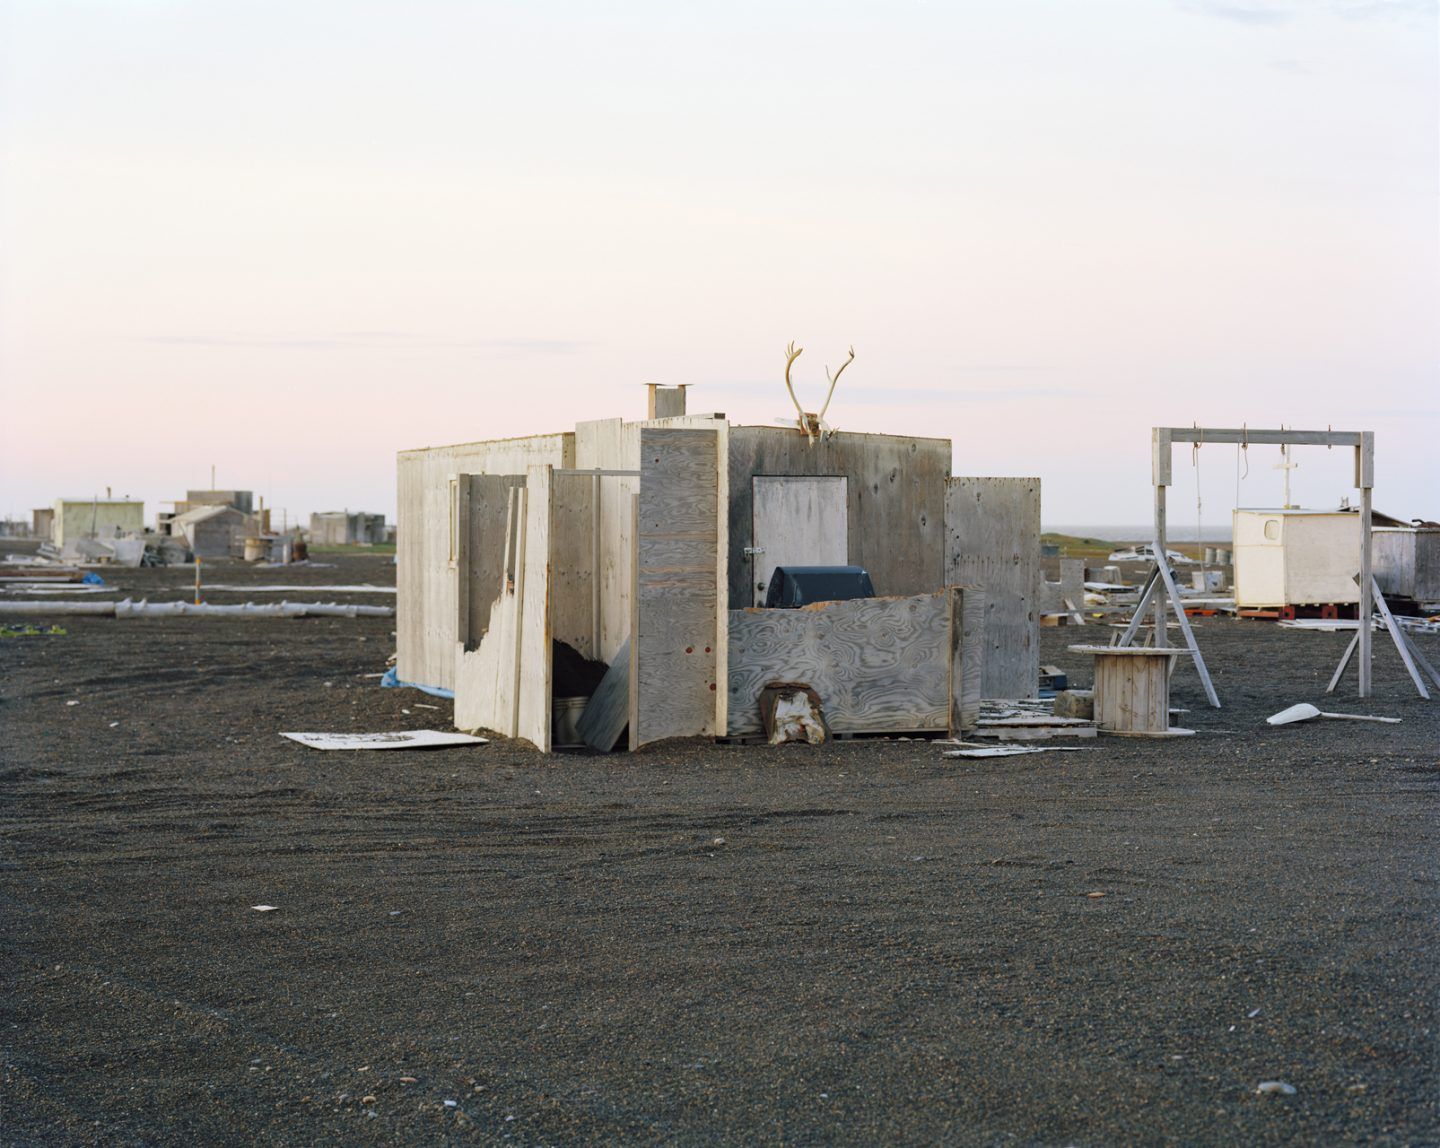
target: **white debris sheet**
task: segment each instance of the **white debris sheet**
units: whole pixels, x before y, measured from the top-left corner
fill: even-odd
[[[281,732],[281,736],[311,748],[322,750],[377,750],[439,748],[466,745],[488,744],[488,739],[461,733],[430,730],[413,730],[371,733]]]
[[[207,583],[204,587],[205,591],[257,593],[276,593],[297,591],[323,593],[397,594],[397,587],[366,584],[342,585],[308,585],[300,583],[255,585]]]
[[[975,758],[1013,756],[1049,752],[1075,752],[1089,747],[1066,746],[1034,747],[1007,744],[999,746],[946,751],[942,756],[949,758]]]

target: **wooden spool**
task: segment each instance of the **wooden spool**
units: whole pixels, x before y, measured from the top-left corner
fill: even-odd
[[[1118,647],[1086,645],[1069,646],[1072,652],[1092,654],[1094,661],[1094,718],[1100,730],[1110,734],[1157,737],[1193,735],[1194,731],[1169,727],[1169,675],[1177,651],[1165,648]]]

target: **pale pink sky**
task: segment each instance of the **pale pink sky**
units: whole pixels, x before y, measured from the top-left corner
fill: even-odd
[[[402,448],[570,428],[579,419],[643,413],[643,381],[692,382],[691,406],[763,423],[786,413],[782,350],[791,338],[807,348],[796,374],[812,396],[852,342],[858,352],[830,411],[838,428],[951,436],[956,473],[1042,475],[1046,523],[1146,522],[1150,506],[1148,428],[1155,424],[1341,426],[1377,431],[1377,504],[1398,514],[1440,517],[1438,19],[1434,0],[1224,0],[1093,2],[607,4],[206,0],[0,0],[0,516],[110,487],[157,505],[217,476],[295,514],[346,506],[394,513],[394,453]],[[1297,455],[1299,501],[1325,506],[1349,491],[1349,460],[1321,451]],[[1206,524],[1223,524],[1235,499],[1235,453],[1217,446],[1201,453]],[[1280,487],[1273,449],[1253,452],[1243,504],[1275,503]],[[1177,452],[1176,502],[1195,502],[1188,452]]]

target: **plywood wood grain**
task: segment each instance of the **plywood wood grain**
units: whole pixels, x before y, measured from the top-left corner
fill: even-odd
[[[957,477],[945,482],[946,583],[976,586],[985,591],[983,691],[986,698],[1007,699],[1032,698],[1038,696],[1040,567],[1040,482],[1039,478]]]
[[[956,660],[951,638],[952,592],[818,604],[796,610],[747,609],[729,612],[729,736],[755,735],[763,730],[757,701],[767,681],[805,682],[817,690],[822,700],[826,722],[834,733],[948,729],[952,713],[952,674]]]

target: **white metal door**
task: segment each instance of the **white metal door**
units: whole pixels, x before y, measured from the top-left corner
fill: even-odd
[[[751,571],[755,605],[763,605],[771,576],[776,566],[801,565],[848,565],[848,520],[847,479],[842,476],[810,477],[783,477],[757,476],[752,478],[752,528]]]

